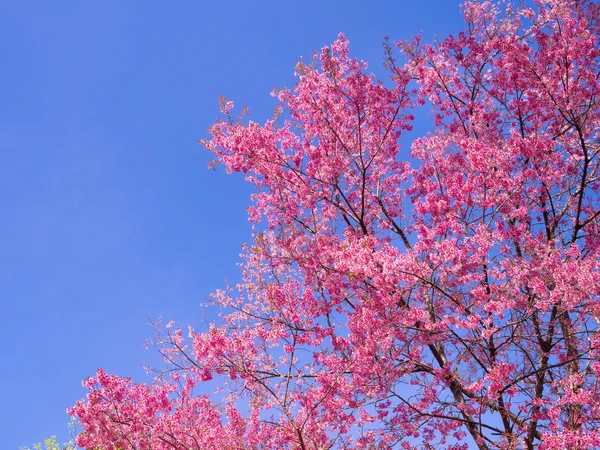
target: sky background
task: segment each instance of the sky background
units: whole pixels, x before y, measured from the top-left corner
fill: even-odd
[[[332,43],[341,30],[350,39],[352,55],[370,62],[370,70],[384,78],[382,38],[409,39],[422,30],[425,41],[459,31],[462,26],[458,0],[407,1],[203,1],[24,1],[3,2],[0,18],[0,144],[0,332],[2,351],[0,359],[0,432],[2,449],[14,450],[56,434],[61,442],[68,439],[66,408],[86,394],[80,382],[98,368],[143,382],[146,374],[139,363],[156,363],[156,355],[141,345],[154,334],[146,316],[201,327],[202,312],[198,305],[213,291],[236,277],[241,243],[251,238],[246,212],[251,191],[242,178],[206,169],[212,156],[196,143],[220,114],[217,101],[220,94],[250,108],[252,120],[261,122],[270,117],[275,103],[269,94],[273,87],[294,86],[294,67],[300,55],[310,59],[312,52]],[[417,133],[427,128],[425,120],[416,127]]]

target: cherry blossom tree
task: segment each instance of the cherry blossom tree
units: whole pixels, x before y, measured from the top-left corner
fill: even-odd
[[[391,80],[381,83],[368,73],[366,63],[351,58],[343,35],[309,64],[298,63],[296,88],[276,91],[279,115],[263,125],[232,116],[232,102],[220,102],[225,118],[212,126],[204,144],[230,172],[242,172],[257,188],[248,214],[255,227],[253,242],[244,247],[241,283],[213,294],[222,315],[205,330],[184,332],[171,324],[161,329],[156,342],[168,365],[151,386],[100,371],[83,383],[90,393],[70,410],[84,429],[76,443],[89,449],[469,449],[600,449],[600,201],[599,196],[600,106],[599,6],[591,1],[537,0],[534,5],[469,1],[464,4],[465,30],[431,46],[417,40],[385,46]],[[412,109],[424,104],[432,110],[435,131],[413,141],[410,153],[400,150],[400,135],[410,129]],[[223,392],[208,396],[197,393],[210,379],[219,383]]]

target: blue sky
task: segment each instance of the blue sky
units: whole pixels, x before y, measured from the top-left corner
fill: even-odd
[[[245,212],[250,191],[241,178],[207,170],[211,156],[196,143],[218,116],[217,99],[221,94],[251,109],[251,119],[261,122],[270,116],[275,103],[269,94],[273,87],[293,86],[295,61],[332,42],[340,31],[346,32],[354,56],[369,61],[371,70],[385,77],[382,65],[382,38],[407,39],[423,30],[425,40],[461,29],[459,1],[282,1],[178,2],[104,0],[96,2],[5,1],[0,19],[0,204],[2,245],[0,249],[0,330],[3,346],[0,375],[0,428],[4,449],[15,450],[56,433],[61,441],[68,437],[66,409],[85,394],[80,381],[98,368],[142,381],[145,376],[140,364],[156,361],[154,352],[142,349],[143,342],[153,334],[145,316],[199,325],[203,314],[198,305],[227,278],[235,281],[240,244],[251,236]]]

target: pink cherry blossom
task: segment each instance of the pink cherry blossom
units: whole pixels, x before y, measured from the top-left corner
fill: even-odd
[[[261,124],[232,117],[233,103],[220,99],[225,119],[214,124],[204,144],[228,172],[241,172],[256,187],[248,217],[256,228],[252,243],[243,247],[242,282],[212,295],[222,319],[201,331],[190,330],[187,340],[178,328],[164,327],[156,342],[169,368],[149,386],[100,371],[84,383],[89,395],[69,410],[84,428],[77,445],[90,449],[467,449],[591,449],[600,447],[600,86],[599,5],[587,0],[536,0],[533,5],[468,1],[463,4],[466,28],[431,46],[418,40],[387,47],[391,80],[383,84],[369,74],[366,63],[350,57],[348,40],[342,35],[309,63],[296,66],[297,86],[273,92],[281,104],[278,117]],[[431,109],[436,131],[415,139],[409,152],[399,147],[400,134],[411,129],[413,109],[427,103]],[[213,396],[195,394],[209,380],[218,381],[223,390]]]

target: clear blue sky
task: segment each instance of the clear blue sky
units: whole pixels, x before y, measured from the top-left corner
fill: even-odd
[[[152,333],[145,315],[199,325],[201,314],[198,304],[227,279],[236,279],[240,244],[251,236],[245,210],[250,190],[240,178],[206,170],[211,156],[196,143],[218,115],[217,99],[221,94],[251,108],[251,119],[261,122],[270,116],[274,103],[269,93],[274,86],[293,86],[296,59],[331,43],[342,30],[350,40],[353,55],[370,62],[370,69],[382,75],[382,40],[387,34],[394,39],[408,39],[423,29],[425,40],[460,29],[459,1],[322,1],[128,1],[107,0],[99,1],[4,1],[0,18],[0,212],[0,334],[3,347],[0,372],[0,432],[2,449],[15,450],[57,433],[60,441],[67,438],[65,409],[85,394],[80,381],[101,366],[108,371],[143,381],[145,373],[139,364],[155,362],[155,355],[141,346]]]

